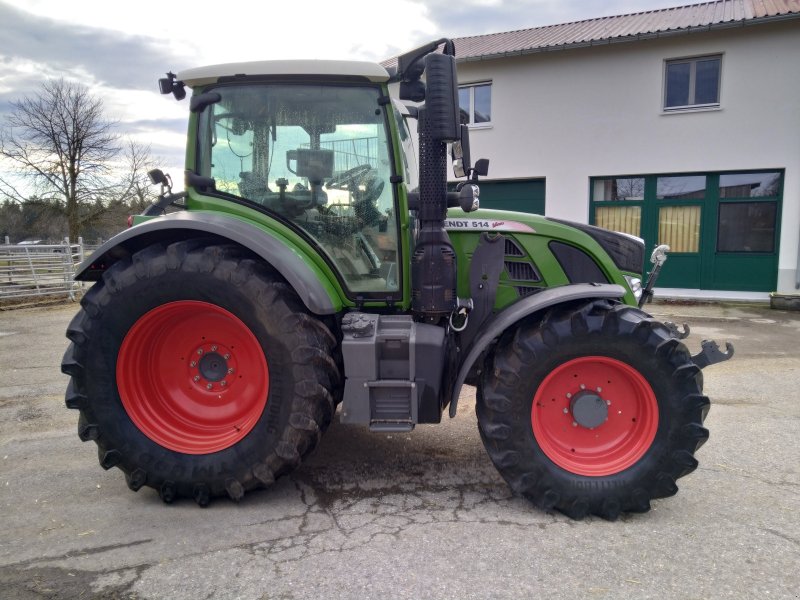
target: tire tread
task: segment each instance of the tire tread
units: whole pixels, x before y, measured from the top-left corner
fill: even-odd
[[[248,490],[271,485],[277,477],[292,470],[318,445],[322,434],[332,421],[334,409],[333,390],[341,386],[341,374],[333,355],[338,341],[324,323],[309,314],[291,287],[276,278],[273,270],[263,262],[252,259],[235,246],[207,244],[204,240],[191,239],[168,244],[154,243],[117,262],[82,297],[80,310],[67,328],[67,337],[71,342],[63,358],[61,368],[70,378],[65,396],[66,407],[79,410],[78,435],[82,441],[96,441],[101,466],[106,469],[117,467],[123,471],[129,488],[135,492],[145,485],[156,489],[164,502],[170,503],[181,497],[193,498],[199,506],[207,506],[212,498],[226,495],[234,501],[239,501]],[[158,469],[159,460],[147,454],[128,450],[125,440],[112,440],[97,424],[104,403],[114,399],[91,398],[87,391],[90,378],[84,359],[93,341],[92,330],[102,330],[104,318],[112,311],[115,299],[136,284],[147,285],[148,281],[174,271],[211,276],[241,290],[261,306],[268,306],[279,337],[290,339],[289,367],[291,379],[296,382],[286,422],[272,451],[249,465],[222,465],[222,472],[199,459],[197,469],[177,469],[182,474],[164,473]]]
[[[476,410],[481,438],[492,461],[514,491],[527,497],[544,510],[556,509],[577,520],[593,513],[611,521],[624,512],[647,512],[653,499],[674,495],[678,490],[676,480],[694,471],[698,465],[693,453],[708,439],[708,432],[702,425],[711,402],[702,393],[702,375],[682,342],[671,335],[670,330],[639,309],[607,300],[593,300],[553,308],[539,320],[527,319],[501,337],[485,365],[477,396]],[[534,394],[520,376],[545,377],[543,365],[553,353],[574,341],[600,348],[619,341],[643,356],[642,361],[656,365],[670,389],[668,404],[670,432],[663,433],[658,448],[623,473],[599,478],[585,477],[567,472],[554,464],[538,449],[530,424],[530,404]]]

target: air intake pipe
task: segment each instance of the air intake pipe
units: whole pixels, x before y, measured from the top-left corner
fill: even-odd
[[[457,83],[453,43],[448,40],[445,44],[445,54],[431,53],[424,56],[425,74],[425,105],[419,109],[419,167],[420,179],[418,216],[419,224],[416,242],[411,262],[412,310],[427,321],[434,322],[449,315],[456,307],[456,281],[457,273],[456,256],[444,225],[447,211],[447,143],[460,140],[460,132]]]

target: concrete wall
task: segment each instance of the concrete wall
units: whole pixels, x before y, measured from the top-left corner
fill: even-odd
[[[785,168],[779,267],[779,292],[794,293],[800,228],[800,78],[797,67],[800,62],[800,21],[787,22],[629,43],[617,44],[458,64],[460,83],[492,81],[492,127],[471,130],[472,156],[491,158],[490,178],[546,177],[546,214],[554,216],[588,221],[589,207],[589,177],[596,176],[774,168]],[[664,60],[713,53],[723,54],[719,110],[667,113],[662,110]]]

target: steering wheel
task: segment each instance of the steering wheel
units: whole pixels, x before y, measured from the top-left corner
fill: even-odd
[[[325,184],[328,189],[348,189],[351,185],[355,184],[369,172],[373,169],[370,164],[362,164],[345,171],[334,176]]]

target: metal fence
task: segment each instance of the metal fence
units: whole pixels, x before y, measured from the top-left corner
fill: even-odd
[[[361,138],[334,140],[324,141],[320,143],[320,148],[334,150],[334,172],[339,173],[360,165],[368,165],[377,166],[378,137],[367,137]],[[308,148],[311,144],[303,144],[302,146]]]
[[[73,281],[74,267],[84,259],[83,240],[79,238],[78,244],[71,244],[67,238],[60,244],[0,244],[0,301],[37,298],[60,295],[67,296],[73,301],[81,283]]]

